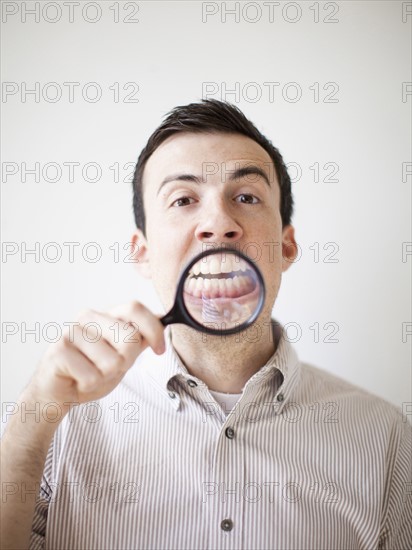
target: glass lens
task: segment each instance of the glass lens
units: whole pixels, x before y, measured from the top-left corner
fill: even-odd
[[[213,329],[222,330],[228,330],[248,322],[255,314],[261,302],[262,289],[260,281],[253,263],[242,258],[233,251],[225,251],[211,254],[200,259],[188,272],[184,286],[183,295],[185,306],[190,315],[199,323]]]

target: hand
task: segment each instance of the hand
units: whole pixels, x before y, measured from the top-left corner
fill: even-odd
[[[78,320],[79,325],[73,326],[65,332],[62,339],[48,348],[25,392],[33,399],[44,403],[57,402],[67,413],[70,409],[70,403],[83,403],[104,397],[116,387],[142,351],[150,345],[157,355],[165,352],[164,327],[158,318],[139,302],[133,302],[126,305],[117,307],[105,312],[86,310],[79,315]],[[95,324],[87,327],[87,323]]]

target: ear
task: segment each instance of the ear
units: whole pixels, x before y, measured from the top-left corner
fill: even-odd
[[[133,234],[131,238],[131,253],[130,257],[132,260],[139,274],[145,278],[149,279],[151,278],[151,274],[149,258],[149,254],[148,243],[146,238],[141,230],[137,229]]]
[[[295,260],[298,255],[298,246],[295,240],[294,232],[294,228],[291,224],[284,227],[282,234],[282,272],[285,272]]]

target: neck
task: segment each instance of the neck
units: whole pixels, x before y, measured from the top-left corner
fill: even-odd
[[[276,322],[269,320],[265,323],[261,323],[255,328],[251,327],[248,331],[228,336],[212,336],[204,334],[183,325],[174,325],[171,331],[173,346],[186,367],[189,373],[203,381],[212,391],[231,393],[240,393],[249,379],[264,366],[276,350],[279,336]]]

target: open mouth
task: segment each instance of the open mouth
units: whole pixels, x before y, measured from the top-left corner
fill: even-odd
[[[221,255],[213,255],[203,258],[193,266],[186,281],[184,290],[190,297],[206,299],[231,298],[238,298],[252,293],[256,288],[256,278],[254,273],[242,259],[234,256],[233,254],[225,254]]]

